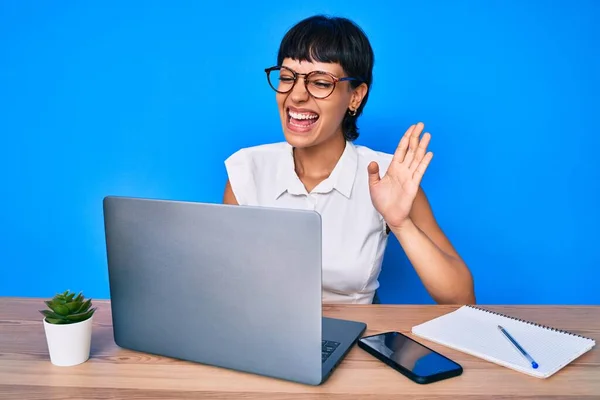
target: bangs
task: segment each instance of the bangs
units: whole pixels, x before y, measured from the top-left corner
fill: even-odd
[[[334,21],[328,20],[310,20],[296,26],[286,34],[281,43],[277,60],[278,65],[281,65],[285,58],[289,58],[299,61],[334,63],[338,63],[345,67],[351,65],[352,44],[349,36],[345,29]]]

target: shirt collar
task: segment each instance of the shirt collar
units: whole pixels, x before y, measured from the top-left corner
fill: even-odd
[[[341,157],[328,178],[323,181],[313,189],[313,193],[327,193],[334,189],[346,197],[350,198],[357,172],[358,164],[358,155],[354,145],[351,141],[346,141],[346,145]],[[275,185],[275,196],[276,198],[285,192],[295,195],[307,194],[306,189],[296,174],[295,169],[293,155],[293,147],[287,144],[278,164],[278,168]]]

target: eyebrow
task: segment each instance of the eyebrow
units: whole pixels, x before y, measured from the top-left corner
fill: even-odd
[[[317,72],[321,72],[328,73],[332,74],[337,77],[342,76],[342,74],[336,72],[324,70],[325,69],[317,69],[306,72],[306,73]],[[288,68],[293,71],[297,73],[300,73],[289,65],[282,64],[282,66]]]

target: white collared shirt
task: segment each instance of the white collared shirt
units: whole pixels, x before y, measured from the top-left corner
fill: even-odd
[[[323,303],[371,303],[375,292],[379,285],[378,281],[388,236],[383,218],[372,205],[369,191],[367,166],[372,160],[379,163],[381,177],[385,174],[393,155],[375,151],[348,141],[341,157],[329,177],[308,193],[295,171],[292,146],[285,142],[262,145],[241,149],[229,157],[225,163],[232,190],[240,205],[277,207],[314,210],[321,214],[323,246]]]

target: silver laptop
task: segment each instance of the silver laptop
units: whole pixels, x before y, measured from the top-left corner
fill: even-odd
[[[321,220],[318,213],[310,211],[120,197],[108,196],[103,203],[111,304],[115,343],[123,348],[308,384],[317,385],[324,382],[366,329],[366,323],[322,317],[322,285]]]

